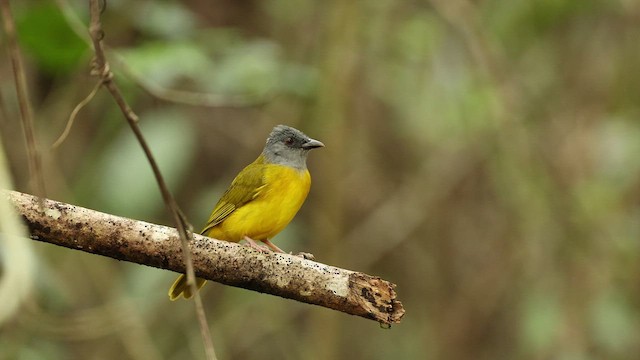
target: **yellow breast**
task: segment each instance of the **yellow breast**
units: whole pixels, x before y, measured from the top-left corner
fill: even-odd
[[[296,214],[304,202],[310,189],[311,179],[308,170],[301,171],[290,167],[272,164],[267,164],[264,173],[264,186],[255,198],[238,208],[223,221],[208,232],[206,236],[236,242],[247,236],[255,240],[262,240],[272,238],[286,227]]]

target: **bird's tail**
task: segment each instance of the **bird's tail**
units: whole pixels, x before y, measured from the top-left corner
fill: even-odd
[[[175,301],[182,296],[186,299],[190,299],[194,295],[191,288],[187,282],[187,278],[185,274],[181,274],[175,281],[169,290],[168,295],[171,301]],[[196,288],[199,290],[206,282],[206,280],[201,278],[196,278]]]

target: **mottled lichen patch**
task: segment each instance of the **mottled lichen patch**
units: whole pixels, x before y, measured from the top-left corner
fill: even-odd
[[[62,213],[56,208],[46,208],[45,211],[45,215],[55,220],[58,220],[62,215]]]

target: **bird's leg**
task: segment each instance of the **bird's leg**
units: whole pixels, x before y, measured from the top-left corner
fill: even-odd
[[[282,253],[287,253],[281,249],[267,239],[261,241],[264,243],[271,249],[275,252]]]
[[[245,236],[244,239],[247,243],[246,247],[247,246],[254,249],[259,251],[265,253],[269,252],[269,249],[266,248],[257,244],[254,240],[247,236]]]
[[[269,240],[266,239],[261,241],[270,248],[273,252],[289,254],[293,254],[291,252],[287,253],[278,247]],[[301,252],[295,255],[296,256],[301,257],[304,259],[311,260],[315,260],[315,258],[313,254]],[[258,246],[257,243],[256,246]]]

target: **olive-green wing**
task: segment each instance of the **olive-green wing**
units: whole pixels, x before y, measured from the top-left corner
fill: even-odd
[[[205,227],[200,234],[204,234],[209,230],[223,221],[234,211],[250,201],[258,197],[265,186],[264,179],[264,164],[260,164],[252,163],[243,169],[236,177],[216,205]]]

